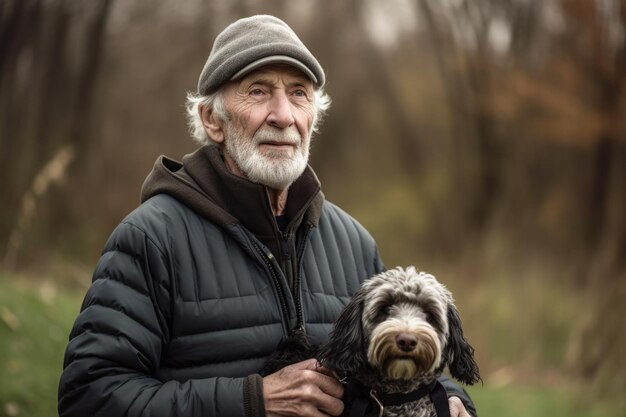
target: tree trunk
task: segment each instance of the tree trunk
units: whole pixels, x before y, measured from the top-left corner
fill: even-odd
[[[4,13],[0,14],[2,35],[0,42],[7,52],[0,61],[0,84],[3,92],[0,104],[0,144],[4,150],[0,154],[0,176],[5,180],[0,183],[0,195],[5,203],[3,220],[0,226],[0,248],[13,263],[24,239],[14,239],[15,236],[25,236],[35,211],[49,187],[40,187],[41,182],[47,182],[45,165],[56,158],[61,149],[70,149],[62,154],[73,155],[81,150],[81,143],[88,139],[90,105],[100,64],[105,23],[113,0],[99,0],[77,5],[70,0],[50,3],[39,0],[25,0]],[[72,157],[62,165],[67,169]]]

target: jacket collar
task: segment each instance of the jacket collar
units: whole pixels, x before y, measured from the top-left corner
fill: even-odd
[[[235,218],[245,227],[262,240],[275,235],[277,231],[266,188],[262,185],[232,174],[225,165],[220,149],[215,146],[204,146],[193,153],[185,156],[183,160],[183,165],[186,172],[201,189],[219,206]],[[306,221],[316,226],[318,222],[323,198],[319,181],[311,168],[307,166],[304,172],[290,187],[287,202],[286,213],[290,222],[289,228],[297,228],[306,215]]]

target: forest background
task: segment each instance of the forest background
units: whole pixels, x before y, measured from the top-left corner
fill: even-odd
[[[624,415],[626,378],[626,149],[626,0],[249,0],[245,1],[159,0],[0,0],[0,337],[0,416],[55,416],[56,389],[65,343],[104,241],[121,219],[137,205],[140,187],[156,158],[162,153],[178,159],[195,148],[187,132],[183,105],[186,91],[195,91],[197,78],[217,33],[237,18],[259,13],[273,14],[288,21],[325,68],[333,104],[313,144],[312,161],[327,198],[350,212],[375,236],[387,266],[414,264],[437,275],[454,293],[485,382],[470,390],[483,416]]]

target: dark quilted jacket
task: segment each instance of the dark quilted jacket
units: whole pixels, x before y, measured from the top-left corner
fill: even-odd
[[[233,193],[220,190],[222,171],[201,172],[208,158],[215,166],[219,161],[215,150],[203,149],[183,160],[186,168],[162,157],[144,188],[145,201],[118,226],[106,244],[81,310],[71,333],[59,390],[59,416],[245,416],[244,386],[249,376],[257,373],[266,359],[291,329],[303,325],[315,345],[324,342],[335,318],[363,280],[383,269],[373,239],[357,222],[337,207],[324,200],[313,174],[307,169],[309,191],[301,194],[294,188],[293,198],[303,203],[290,208],[293,226],[288,232],[286,249],[255,224],[246,225],[221,209],[241,201],[230,202],[224,197]],[[245,187],[235,199],[254,192],[256,184],[227,177],[229,187]],[[175,180],[158,180],[174,173]]]

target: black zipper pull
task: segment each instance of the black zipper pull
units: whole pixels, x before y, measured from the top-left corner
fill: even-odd
[[[297,335],[306,335],[306,331],[304,326],[302,323],[298,323],[294,329],[292,329],[292,334]]]

